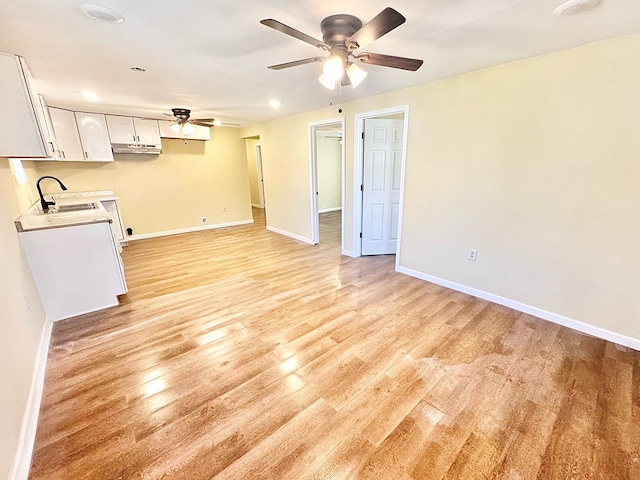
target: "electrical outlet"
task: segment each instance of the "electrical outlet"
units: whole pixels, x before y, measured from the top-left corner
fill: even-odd
[[[470,248],[468,254],[467,259],[471,261],[476,261],[477,259],[478,250],[476,249]]]
[[[201,217],[201,222],[202,224],[206,224],[207,222],[207,217]]]

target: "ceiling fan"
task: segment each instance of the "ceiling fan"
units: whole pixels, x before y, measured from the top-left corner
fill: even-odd
[[[182,126],[186,124],[190,124],[208,127],[218,126],[221,123],[212,118],[207,118],[191,119],[190,116],[191,111],[189,109],[181,108],[173,108],[172,110],[173,114],[172,115],[165,113],[165,115],[174,117],[175,124],[171,127],[177,126],[176,129],[177,131]]]
[[[278,70],[311,63],[324,62],[323,73],[318,80],[326,87],[332,89],[338,80],[342,86],[352,85],[356,87],[368,74],[355,64],[360,63],[389,67],[411,71],[415,71],[423,64],[423,60],[365,52],[356,52],[404,23],[407,19],[394,9],[387,7],[371,20],[364,25],[360,19],[352,15],[346,14],[338,14],[327,17],[321,21],[321,31],[324,37],[321,41],[273,19],[265,19],[259,23],[310,44],[324,51],[329,52],[329,56],[318,56],[270,66],[269,69]]]

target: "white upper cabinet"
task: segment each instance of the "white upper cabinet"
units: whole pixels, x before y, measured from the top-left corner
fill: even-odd
[[[39,99],[31,84],[29,71],[23,59],[12,54],[0,53],[0,103],[4,120],[0,132],[0,156],[29,158],[50,157],[43,133],[47,130],[44,121],[44,114],[41,109]]]
[[[210,128],[198,125],[188,124],[186,131],[184,125],[180,126],[177,132],[170,127],[175,124],[175,122],[169,121],[161,121],[159,121],[160,133],[161,137],[166,138],[186,139],[197,140],[210,140]]]
[[[161,140],[159,131],[158,120],[146,119],[134,118],[133,120],[137,137],[139,143],[153,145],[161,145]]]
[[[108,115],[106,117],[108,126],[110,139],[111,143],[121,144],[126,143],[153,145],[158,145],[161,143],[159,129],[157,120],[135,118],[122,116]]]
[[[114,161],[105,115],[99,114],[79,112],[75,112],[76,120],[84,153],[84,157],[85,161]]]
[[[80,161],[84,161],[84,151],[81,142],[75,116],[73,111],[50,107],[48,111],[51,119],[56,146],[55,158],[59,160]]]

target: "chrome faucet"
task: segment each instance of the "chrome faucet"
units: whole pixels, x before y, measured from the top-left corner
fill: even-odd
[[[44,179],[49,178],[57,181],[60,186],[62,190],[67,190],[67,188],[58,178],[51,176],[46,175],[41,177],[36,181],[36,185],[40,198],[41,205],[44,212],[47,212],[50,205],[55,205],[55,201],[46,201],[43,194],[40,186],[40,182]]]

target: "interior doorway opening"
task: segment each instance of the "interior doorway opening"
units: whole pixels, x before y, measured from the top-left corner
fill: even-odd
[[[344,171],[345,167],[344,140],[344,119],[341,118],[319,122],[309,124],[309,140],[311,171],[311,211],[312,239],[314,244],[322,243],[343,245],[342,233],[344,217],[342,213],[344,202]]]

